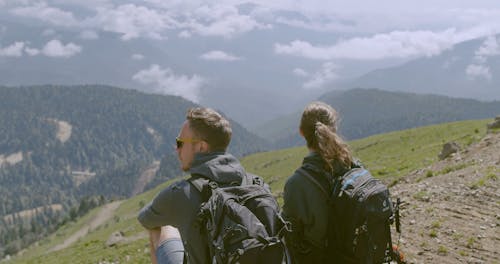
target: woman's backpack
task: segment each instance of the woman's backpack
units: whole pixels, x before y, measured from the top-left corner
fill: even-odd
[[[330,205],[327,248],[329,258],[335,263],[383,263],[393,260],[399,263],[405,262],[397,251],[392,246],[390,226],[396,217],[399,223],[399,213],[393,205],[387,186],[371,175],[369,171],[361,167],[356,167],[348,171],[340,177],[335,178],[332,190],[327,190],[306,170],[302,168],[298,169],[299,174],[303,175],[317,186],[329,201]]]

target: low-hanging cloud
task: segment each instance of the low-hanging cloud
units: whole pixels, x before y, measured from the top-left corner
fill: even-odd
[[[199,95],[201,87],[205,82],[203,78],[197,75],[194,75],[190,77],[186,75],[177,75],[169,68],[163,68],[156,64],[152,64],[149,68],[140,71],[133,75],[132,79],[142,84],[149,85],[153,85],[149,92],[164,94],[181,96],[194,102],[199,102]]]
[[[314,45],[306,41],[297,40],[293,41],[289,44],[284,44],[276,43],[274,49],[277,54],[290,55],[312,59],[320,60],[343,59],[366,60],[374,60],[388,58],[405,58],[415,56],[429,56],[436,55],[445,50],[450,48],[456,43],[455,30],[452,29],[437,33],[429,31],[396,31],[385,34],[377,34],[371,37],[358,37],[340,41],[333,45],[328,46],[324,45]]]
[[[484,79],[490,80],[492,76],[490,70],[488,66],[483,65],[471,64],[466,69],[466,73],[469,79],[473,80],[479,78],[486,78]]]
[[[62,42],[56,39],[55,39],[46,43],[44,47],[42,48],[41,52],[45,55],[51,57],[61,57],[66,58],[71,57],[81,52],[82,48],[82,47],[75,44],[71,42],[66,44],[60,43]]]
[[[201,55],[200,58],[205,60],[220,61],[234,61],[241,60],[241,58],[225,52],[223,51],[218,50],[215,50],[208,52]]]
[[[337,79],[338,75],[335,71],[340,67],[332,62],[327,62],[325,63],[324,63],[319,71],[313,74],[309,80],[303,84],[303,88],[306,89],[315,89],[322,88],[327,84]]]
[[[474,61],[476,62],[469,64],[465,70],[467,75],[468,79],[473,80],[481,78],[484,78],[491,81],[492,74],[488,65],[487,66],[487,61],[489,57],[496,56],[500,55],[500,47],[497,38],[494,36],[488,36],[481,45],[475,52]]]
[[[25,43],[23,42],[16,42],[12,44],[2,48],[0,45],[0,57],[19,57],[23,55],[23,50],[25,46]]]
[[[500,55],[500,46],[496,37],[494,36],[488,36],[479,48],[475,53],[475,56],[477,60],[484,61],[488,57],[499,55]]]

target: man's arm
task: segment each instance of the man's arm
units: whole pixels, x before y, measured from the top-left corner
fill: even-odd
[[[175,192],[178,191],[178,183],[174,183],[166,188],[156,195],[154,199],[148,204],[141,209],[138,215],[138,220],[145,229],[151,229],[158,228],[165,225],[173,225],[173,215],[170,213],[175,212]]]
[[[156,251],[160,242],[161,228],[155,228],[153,229],[149,229],[150,247],[150,255],[152,264],[157,264]]]
[[[158,193],[152,201],[141,209],[138,216],[138,220],[144,228],[148,230],[150,241],[150,255],[152,264],[157,264],[157,257],[156,253],[158,247],[165,238],[165,232],[162,232],[162,227],[168,224],[172,224],[169,214],[172,210],[173,192],[173,184]],[[176,230],[174,227],[169,227]]]

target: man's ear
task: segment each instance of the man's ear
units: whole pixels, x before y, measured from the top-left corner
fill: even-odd
[[[208,143],[204,141],[200,141],[199,144],[200,142],[200,152],[205,153],[209,152],[210,148],[209,150],[209,146]]]
[[[299,133],[303,138],[304,136],[304,135],[303,131],[299,128]]]

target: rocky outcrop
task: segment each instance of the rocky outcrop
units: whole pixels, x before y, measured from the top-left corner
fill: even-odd
[[[111,247],[116,245],[120,243],[125,240],[124,235],[124,233],[120,231],[115,231],[117,232],[113,232],[105,243],[107,247]]]
[[[449,142],[445,144],[444,144],[441,152],[438,157],[439,157],[440,160],[442,160],[448,157],[454,153],[456,153],[460,150],[460,146],[455,142]]]
[[[487,127],[489,129],[496,129],[500,128],[500,116],[497,116],[493,122],[488,124]]]

